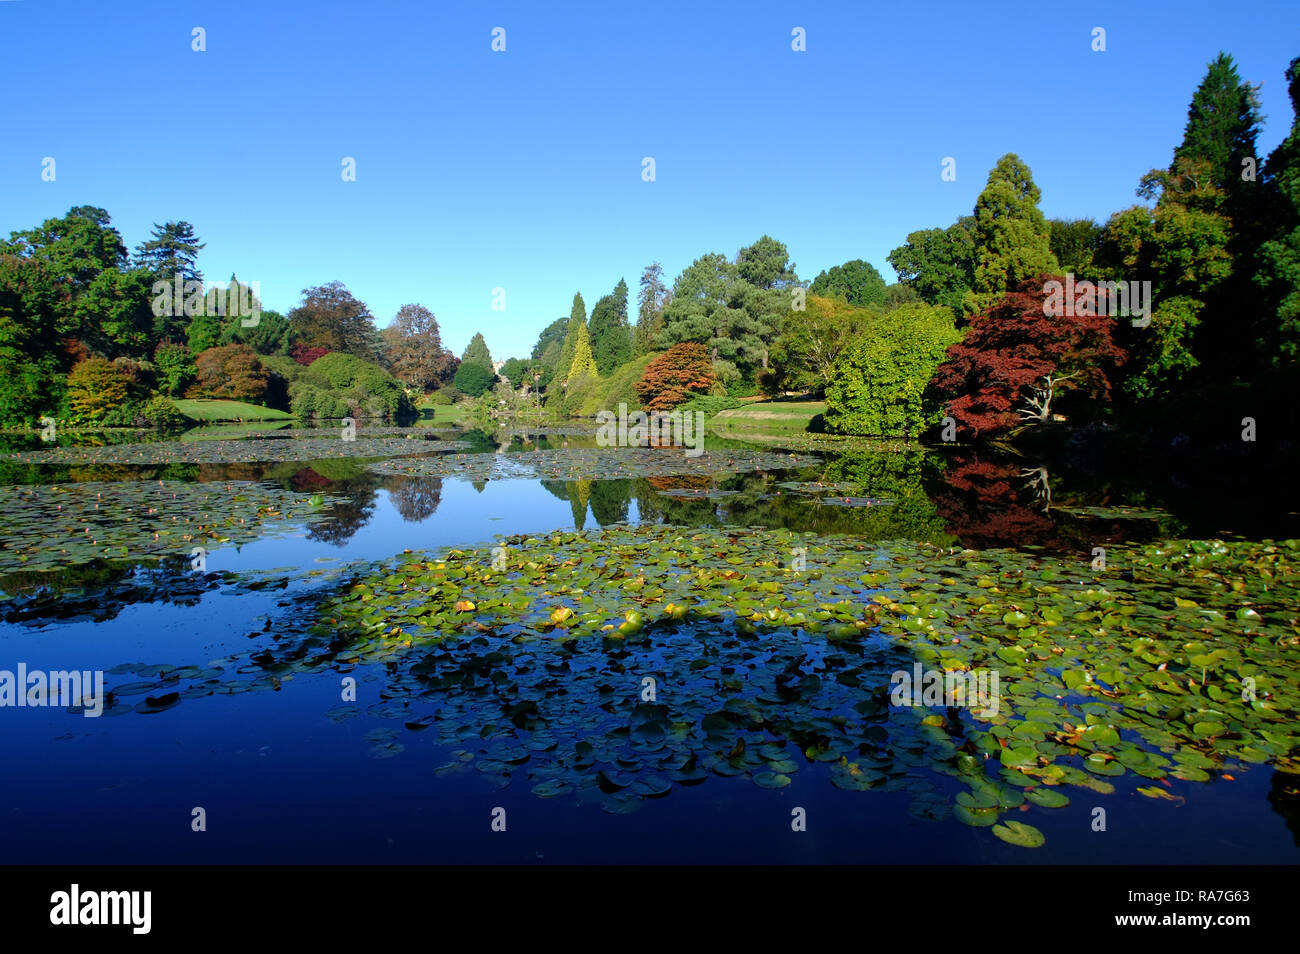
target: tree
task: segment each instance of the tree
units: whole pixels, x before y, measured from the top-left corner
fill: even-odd
[[[601,376],[607,376],[632,357],[632,347],[631,330],[628,323],[628,289],[624,280],[620,279],[612,294],[602,297],[593,309],[588,327],[589,340],[597,371]]]
[[[494,380],[495,376],[490,367],[479,362],[463,360],[459,366],[453,379],[453,384],[456,389],[470,396],[476,398],[488,391]]]
[[[557,349],[554,353],[558,360],[559,348],[562,348],[565,336],[567,324],[569,319],[565,317],[560,317],[542,330],[530,356],[533,361],[541,360],[546,352],[552,345],[556,345]]]
[[[598,373],[589,340],[587,325],[580,325],[575,345],[573,358],[565,379],[566,387],[587,376],[596,377]]]
[[[804,312],[791,312],[787,317],[783,331],[772,347],[769,374],[760,377],[760,382],[771,393],[788,390],[808,392],[822,392],[849,343],[881,314],[880,310],[854,307],[843,299],[812,296],[807,297]]]
[[[157,370],[160,389],[164,394],[171,396],[181,396],[194,380],[197,374],[194,356],[185,345],[165,340],[156,345],[153,362]]]
[[[975,204],[973,237],[975,248],[975,269],[973,295],[968,297],[965,307],[968,313],[980,311],[993,304],[1005,291],[1041,274],[1059,272],[1059,265],[1050,248],[1049,229],[1038,206],[1040,191],[1034,183],[1028,166],[1014,154],[1008,153],[999,159]]]
[[[12,233],[9,240],[0,246],[0,252],[17,255],[39,261],[46,265],[55,281],[67,283],[74,297],[84,291],[99,273],[110,268],[125,268],[127,264],[126,249],[117,230],[111,227],[110,215],[104,209],[88,206],[79,206],[71,209],[63,218],[47,220],[35,229]]]
[[[586,322],[586,312],[585,303],[580,293],[575,293],[560,354],[554,369],[553,380],[562,383],[566,380],[571,366],[580,328],[585,328]]]
[[[122,404],[128,397],[130,388],[127,377],[107,359],[95,356],[78,363],[68,375],[67,388],[69,406],[77,420],[89,423],[96,423]]]
[[[886,295],[886,283],[874,266],[862,260],[853,260],[819,273],[809,289],[809,294],[827,298],[838,298],[853,306],[884,305]]]
[[[1104,228],[1088,217],[1070,220],[1054,219],[1048,220],[1050,249],[1057,260],[1061,271],[1072,273],[1079,279],[1093,278],[1093,258],[1102,241]]]
[[[662,329],[664,308],[671,297],[671,291],[664,285],[662,265],[656,261],[645,268],[640,280],[640,289],[638,295],[638,317],[635,330],[634,343],[634,351],[637,356],[645,354],[653,349],[655,341]]]
[[[269,373],[253,350],[246,345],[236,344],[210,348],[195,356],[196,378],[195,390],[206,396],[259,403],[265,398],[269,382]]]
[[[449,355],[442,342],[437,319],[429,309],[419,304],[402,305],[393,320],[381,333],[384,344],[387,367],[394,376],[411,386],[425,392],[431,391],[438,386]]]
[[[289,313],[291,341],[306,348],[322,347],[329,351],[352,354],[367,361],[378,361],[377,335],[372,316],[365,304],[354,297],[340,281],[334,281],[327,284],[305,289],[302,303]]]
[[[1260,124],[1258,89],[1241,80],[1232,57],[1222,52],[1207,66],[1207,72],[1192,98],[1182,143],[1175,150],[1171,171],[1190,161],[1203,161],[1212,185],[1223,191],[1227,199],[1225,211],[1233,220],[1243,224],[1252,200],[1252,184],[1242,178],[1243,160],[1257,157],[1256,139]]]
[[[946,229],[932,229],[916,231],[908,235],[905,244],[893,250],[886,258],[898,275],[900,284],[915,291],[923,302],[946,306],[959,311],[966,296],[975,284],[975,248],[972,233],[974,218],[966,215]]]
[[[485,365],[491,370],[493,362],[489,349],[481,333],[474,334],[461,357],[462,364],[475,362]]]
[[[697,394],[707,394],[715,380],[708,352],[699,342],[683,342],[673,346],[650,361],[635,388],[644,409],[651,411],[672,409]]]
[[[1300,56],[1290,62],[1286,75],[1293,112],[1293,122],[1289,135],[1269,156],[1265,165],[1264,196],[1261,204],[1273,211],[1274,218],[1259,251],[1259,266],[1254,278],[1262,293],[1264,321],[1257,334],[1259,346],[1272,364],[1279,365],[1294,364],[1300,357]]]
[[[57,284],[47,263],[11,254],[0,254],[0,425],[26,426],[55,411],[64,393],[66,372],[72,361],[62,343],[61,335],[66,326],[59,316],[67,314],[67,290]]]
[[[192,225],[184,221],[166,223],[162,225],[155,224],[150,239],[136,247],[136,267],[145,270],[151,274],[150,286],[154,280],[174,281],[175,275],[180,274],[182,281],[202,281],[203,277],[197,266],[198,252],[207,246],[199,241]]]
[[[942,414],[941,403],[927,387],[937,366],[943,361],[948,348],[961,340],[951,309],[919,303],[903,306],[866,325],[861,335],[849,342],[835,364],[826,388],[825,424],[830,432],[851,434],[910,437],[937,423]]]
[[[973,317],[965,337],[948,350],[946,359],[936,369],[931,382],[936,394],[946,400],[946,410],[956,421],[963,436],[985,437],[1005,431],[1020,423],[1019,408],[1025,407],[1048,376],[1059,379],[1067,376],[1076,407],[1082,398],[1105,402],[1111,395],[1113,371],[1125,360],[1125,354],[1112,340],[1113,319],[1099,314],[1079,314],[1077,309],[1067,309],[1062,317],[1045,315],[1045,282],[1054,276],[1040,276],[1025,280],[1018,289],[1003,296],[991,309]]]
[[[509,358],[503,365],[499,373],[501,377],[507,380],[512,388],[517,389],[521,387],[526,378],[530,379],[534,367],[533,363],[516,358]]]

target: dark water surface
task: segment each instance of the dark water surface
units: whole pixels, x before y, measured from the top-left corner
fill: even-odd
[[[436,693],[394,710],[383,663],[287,673],[276,690],[191,695],[162,711],[87,718],[58,708],[0,708],[0,861],[9,863],[214,862],[671,862],[1259,863],[1300,861],[1295,780],[1259,763],[1206,783],[1167,779],[1177,802],[1141,797],[1128,777],[1107,797],[1071,788],[1071,810],[1009,813],[1041,829],[1047,844],[1033,851],[1002,843],[981,828],[915,816],[901,770],[895,790],[848,791],[830,784],[827,764],[803,759],[786,788],[765,790],[746,778],[714,775],[613,815],[596,787],[540,799],[519,771],[501,788],[501,775],[444,768],[464,746],[442,744],[438,732],[405,728],[411,716],[437,714]],[[0,586],[15,599],[0,626],[0,669],[138,669],[106,676],[108,689],[150,677],[149,667],[199,667],[272,646],[304,610],[293,596],[337,585],[336,568],[416,550],[491,544],[495,536],[645,523],[775,528],[970,547],[1028,548],[1082,562],[1098,546],[1182,537],[1294,535],[1294,514],[1253,499],[1231,506],[1186,506],[1194,491],[1077,474],[1036,474],[1033,462],[967,454],[841,455],[808,469],[723,476],[562,480],[384,476],[357,466],[290,464],[169,465],[168,471],[112,465],[7,468],[7,484],[253,480],[268,488],[321,496],[318,519],[259,530],[246,543],[208,546],[203,586],[182,552],[159,567],[101,567],[98,590],[84,565],[55,572],[61,583],[33,610],[39,580],[8,565]],[[781,488],[781,481],[852,482],[859,496],[889,501],[877,506],[839,506]],[[341,713],[340,672],[357,678],[356,709]],[[1107,808],[1107,831],[1092,831],[1086,809],[1094,803]],[[16,531],[16,519],[0,500],[0,537]],[[541,441],[541,447],[591,447],[590,438]],[[668,491],[736,491],[713,499],[689,499]],[[493,727],[493,737],[529,742],[528,732]],[[933,794],[950,800],[962,787],[948,778]],[[195,806],[206,810],[207,831],[190,830]],[[795,807],[806,811],[807,831],[790,830]],[[507,813],[505,834],[489,827],[496,807]],[[809,652],[803,672],[823,671],[816,652]],[[87,588],[68,593],[79,571]],[[491,454],[496,443],[479,439],[477,449]],[[262,590],[237,581],[270,581]]]

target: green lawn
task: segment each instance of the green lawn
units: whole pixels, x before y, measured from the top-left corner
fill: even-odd
[[[235,422],[292,420],[292,415],[286,412],[232,400],[208,399],[173,399],[173,402],[182,414],[194,420],[204,422]]]
[[[434,405],[426,403],[420,406],[421,418],[418,424],[431,426],[439,424],[460,422],[464,416],[465,410],[463,406],[457,405]]]
[[[764,401],[721,412],[712,419],[712,425],[718,436],[729,437],[751,434],[779,436],[805,433],[812,419],[825,411],[825,401],[772,402]]]

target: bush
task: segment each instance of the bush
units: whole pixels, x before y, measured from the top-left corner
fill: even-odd
[[[424,400],[424,405],[437,406],[450,406],[453,402],[452,398],[443,390],[437,390],[427,395]]]
[[[156,395],[146,402],[141,411],[142,416],[154,427],[163,430],[172,430],[184,427],[188,419],[183,415],[170,398],[162,395]]]
[[[454,387],[471,397],[478,397],[487,392],[493,382],[495,375],[489,366],[475,361],[466,361],[461,363],[453,379]]]
[[[350,417],[383,420],[408,421],[416,416],[415,407],[402,383],[378,366],[350,354],[331,352],[317,359],[291,382],[288,389],[290,408],[299,419],[306,421],[316,418],[336,419]]]
[[[157,370],[156,377],[159,390],[166,395],[181,395],[195,380],[197,373],[193,355],[185,345],[163,340],[157,346],[154,353],[154,365]]]
[[[582,401],[577,407],[575,413],[584,417],[592,417],[602,410],[608,410],[617,413],[620,404],[626,404],[629,411],[641,409],[641,403],[635,387],[644,373],[645,369],[655,356],[648,354],[634,359],[619,367],[606,379],[600,379],[586,391]]]
[[[105,358],[92,357],[77,364],[67,376],[67,392],[69,407],[76,421],[88,423],[103,423],[109,413],[121,407],[129,396],[131,383],[124,373]]]
[[[706,418],[710,418],[725,410],[733,409],[745,406],[745,402],[726,396],[703,395],[692,398],[680,407],[680,411],[702,411]]]
[[[716,380],[705,345],[694,342],[683,342],[673,346],[663,353],[654,356],[647,365],[641,378],[634,386],[645,410],[670,410],[696,394],[707,393]]]
[[[929,388],[929,382],[951,346],[961,340],[950,308],[916,304],[903,306],[871,324],[842,352],[826,389],[825,426],[832,433],[880,436],[913,436],[940,422],[943,414],[941,404]]]

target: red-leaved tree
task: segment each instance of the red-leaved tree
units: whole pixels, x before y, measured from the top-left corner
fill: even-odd
[[[963,341],[949,348],[946,360],[936,369],[931,385],[946,401],[946,410],[957,422],[961,436],[986,437],[1008,430],[1026,420],[1049,420],[1052,401],[1067,392],[1103,402],[1110,398],[1112,373],[1127,357],[1111,338],[1116,319],[1104,315],[1088,314],[1044,315],[1045,284],[1054,277],[1045,275],[1026,281],[980,315],[975,316]]]
[[[684,342],[675,345],[648,363],[641,378],[634,386],[644,410],[669,410],[698,394],[706,394],[716,381],[709,355],[704,345],[696,342]]]

